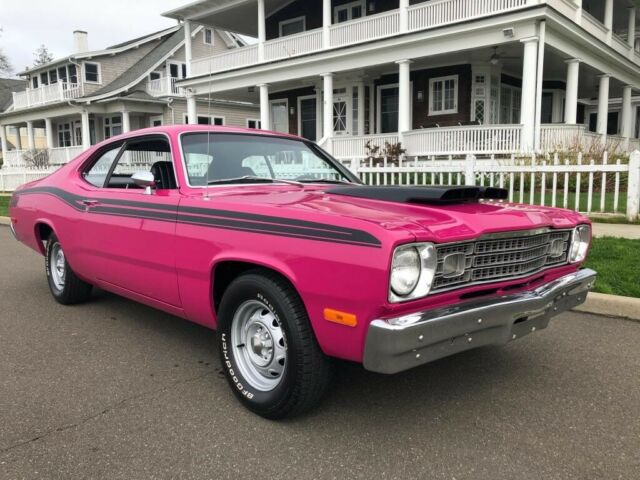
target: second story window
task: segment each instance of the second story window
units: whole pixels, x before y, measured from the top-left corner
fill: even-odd
[[[365,0],[359,0],[334,7],[334,23],[340,23],[353,20],[360,18],[365,15],[365,6],[366,4]]]
[[[429,115],[453,114],[457,113],[458,109],[457,101],[458,95],[458,75],[434,78],[429,81],[430,92],[429,99]]]
[[[78,84],[78,79],[76,65],[71,65],[67,66],[68,70],[68,76],[70,83],[74,84]]]
[[[57,74],[57,70],[54,69],[54,70],[49,71],[49,80],[51,84],[53,84],[57,83],[58,79]]]
[[[95,63],[85,62],[84,65],[84,78],[85,82],[92,83],[100,83],[100,68],[99,64]]]
[[[213,45],[214,41],[213,34],[213,29],[207,28],[206,27],[203,31],[203,40],[204,44],[209,45]]]
[[[32,88],[38,88],[39,84],[37,75],[31,78],[32,84]]]
[[[306,30],[306,18],[303,16],[296,18],[287,20],[279,22],[279,33],[280,37],[291,35],[303,32]]]
[[[48,85],[49,83],[48,77],[48,73],[46,72],[44,72],[40,74],[40,81],[41,85]]]
[[[68,79],[67,76],[67,71],[66,67],[61,67],[59,68],[58,69],[58,77],[59,81],[66,83]]]

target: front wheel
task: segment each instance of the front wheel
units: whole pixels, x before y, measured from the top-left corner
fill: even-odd
[[[61,244],[56,235],[52,233],[47,242],[45,256],[45,267],[50,290],[55,300],[64,305],[70,305],[84,302],[90,297],[92,288],[91,285],[78,278],[71,268],[68,262]]]
[[[243,275],[234,280],[224,294],[219,310],[218,341],[222,364],[228,380],[235,394],[246,407],[265,418],[276,419],[298,415],[316,406],[322,398],[330,381],[331,369],[330,360],[322,353],[311,328],[305,308],[298,294],[284,279],[270,272],[257,270]]]

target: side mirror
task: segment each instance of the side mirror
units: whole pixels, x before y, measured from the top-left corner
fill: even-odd
[[[152,187],[155,187],[155,180],[154,176],[151,172],[147,171],[140,171],[142,172],[137,172],[132,175],[131,178],[135,185],[145,188],[145,194],[150,195],[152,192]]]

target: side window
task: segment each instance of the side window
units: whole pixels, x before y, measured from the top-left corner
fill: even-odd
[[[98,159],[88,170],[83,173],[84,179],[91,184],[100,188],[104,187],[106,179],[110,169],[120,150],[121,145],[110,149],[102,153]]]
[[[163,138],[148,138],[134,141],[127,143],[123,153],[118,160],[108,181],[108,188],[137,188],[130,177],[135,173],[145,171],[153,173],[158,189],[173,189],[177,188],[170,149],[168,141]]]

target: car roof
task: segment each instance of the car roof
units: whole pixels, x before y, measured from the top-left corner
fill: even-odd
[[[187,132],[201,132],[245,134],[271,136],[275,136],[298,140],[305,140],[304,138],[286,133],[264,130],[236,127],[220,126],[202,125],[185,124],[181,125],[161,126],[135,130],[128,133],[109,138],[109,141],[115,141],[130,138],[138,137],[142,135],[155,134],[159,133],[174,136]]]

